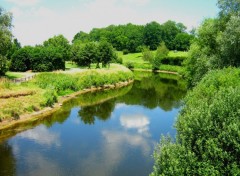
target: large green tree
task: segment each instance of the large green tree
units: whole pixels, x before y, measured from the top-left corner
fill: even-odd
[[[99,58],[98,47],[96,43],[94,42],[90,42],[88,43],[87,43],[80,49],[79,54],[76,60],[74,61],[80,66],[88,66],[89,69],[91,67],[91,63],[95,63],[93,62],[95,61]]]
[[[50,38],[46,41],[44,41],[43,45],[46,47],[51,46],[57,48],[58,48],[59,51],[62,55],[65,61],[70,60],[70,45],[68,40],[62,35],[59,35],[55,36],[51,38]]]
[[[11,47],[11,41],[12,35],[11,30],[12,24],[12,14],[8,12],[7,12],[2,8],[0,6],[0,76],[4,75],[7,70],[8,70],[8,66],[6,56],[8,52]]]
[[[106,67],[108,63],[109,65],[110,63],[110,62],[116,59],[116,53],[115,53],[113,48],[111,44],[105,41],[101,42],[100,42],[98,47],[98,51],[99,55],[97,60],[101,62],[103,67]],[[96,63],[99,64],[99,62]]]
[[[163,32],[162,28],[160,24],[156,22],[152,22],[147,24],[146,24],[144,28],[144,43],[145,45],[150,47],[151,51],[152,50],[158,49],[157,48],[162,40],[163,40],[161,36],[162,36],[162,32]]]

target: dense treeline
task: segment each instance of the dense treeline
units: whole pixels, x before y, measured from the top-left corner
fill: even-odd
[[[28,71],[26,70],[40,71],[65,70],[64,62],[70,60],[75,62],[80,66],[89,66],[95,62],[98,69],[101,62],[103,67],[105,67],[111,62],[115,62],[122,63],[121,59],[117,57],[115,50],[122,51],[124,54],[138,52],[142,52],[144,48],[148,48],[151,50],[156,50],[162,42],[164,43],[169,50],[179,50],[184,51],[189,49],[190,43],[194,37],[186,32],[186,27],[181,23],[177,23],[170,20],[162,24],[155,22],[151,22],[145,25],[137,25],[133,24],[119,25],[117,26],[113,25],[103,28],[95,28],[90,31],[90,33],[86,33],[81,31],[75,35],[72,41],[72,44],[62,35],[55,36],[42,43],[44,44],[33,46],[26,46],[22,48],[17,39],[13,39],[11,31],[11,23],[12,15],[0,8],[0,23],[1,27],[0,32],[0,75],[4,75],[7,70],[16,71]],[[159,67],[160,61],[155,58],[152,63],[154,69]]]
[[[186,95],[184,106],[177,120],[176,125],[177,133],[176,140],[173,140],[169,137],[162,137],[160,144],[158,145],[154,154],[155,161],[154,170],[151,176],[176,175],[240,175],[240,162],[239,158],[240,154],[240,121],[239,117],[240,97],[240,86],[239,82],[240,76],[240,69],[235,67],[239,67],[240,63],[240,12],[240,4],[239,0],[218,0],[218,5],[221,11],[216,19],[206,19],[198,30],[197,37],[191,47],[190,52],[190,56],[187,60],[186,65],[186,76],[191,86],[196,86]]]
[[[39,45],[34,47],[30,46],[26,46],[22,48],[17,49],[12,55],[11,57],[11,61],[10,70],[15,71],[25,71],[29,70],[38,71],[43,71],[64,70],[65,68],[65,61],[70,59],[70,45],[68,41],[64,36],[60,35],[59,36],[55,36],[45,41],[43,45]]]
[[[185,50],[189,50],[190,42],[194,37],[186,32],[186,27],[182,23],[178,23],[169,20],[163,24],[160,24],[156,22],[151,22],[145,25],[136,25],[131,23],[124,25],[111,25],[107,27],[103,28],[95,28],[90,31],[90,33],[86,33],[82,31],[78,32],[74,37],[73,42],[80,41],[84,43],[89,42],[98,42],[104,40],[112,44],[113,47],[120,51],[133,52],[131,53],[137,52],[141,52],[143,47],[144,46],[148,46],[151,50],[155,50],[161,42],[165,42],[168,49],[173,50],[178,50],[182,51]]]

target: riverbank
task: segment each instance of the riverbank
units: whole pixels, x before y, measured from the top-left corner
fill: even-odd
[[[87,70],[80,73],[44,73],[40,74],[30,82],[24,84],[18,88],[19,94],[15,92],[14,96],[10,96],[10,98],[6,99],[2,99],[0,106],[2,107],[0,111],[1,119],[0,126],[0,130],[8,128],[11,126],[24,122],[28,120],[33,120],[42,116],[46,116],[54,112],[61,107],[62,103],[80,94],[87,93],[85,92],[95,91],[103,89],[112,89],[121,87],[133,83],[133,73],[128,69],[119,65],[118,68],[113,70],[109,69],[97,70]],[[11,95],[14,91],[14,87],[10,87],[9,89],[5,88],[5,92]],[[23,94],[24,91],[28,91],[32,94]],[[24,102],[29,101],[29,104]]]

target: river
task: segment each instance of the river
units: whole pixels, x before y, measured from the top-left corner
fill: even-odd
[[[146,176],[151,173],[154,162],[152,156],[154,150],[154,146],[159,142],[161,135],[170,135],[174,138],[176,131],[173,126],[182,103],[182,99],[186,93],[186,88],[184,82],[180,77],[166,74],[157,74],[145,72],[135,72],[136,81],[131,85],[120,89],[94,92],[81,95],[63,104],[62,108],[50,116],[31,122],[17,126],[5,132],[0,132],[0,176],[7,176],[87,176]]]

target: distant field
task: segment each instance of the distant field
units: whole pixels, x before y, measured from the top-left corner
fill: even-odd
[[[125,55],[123,55],[123,53],[119,51],[117,55],[123,59],[123,64],[126,64],[128,62],[132,62],[134,64],[134,68],[139,69],[152,69],[152,67],[150,63],[142,59],[142,53],[132,53]],[[162,64],[160,67],[160,70],[176,72],[180,73],[184,69],[180,66],[170,65],[166,65]],[[187,57],[188,53],[189,52],[184,52],[180,51],[176,52],[174,51],[170,51],[169,54],[170,57]],[[153,53],[154,55],[156,51],[152,51]]]
[[[123,62],[124,63],[128,62],[141,63],[149,63],[145,61],[142,58],[142,53],[131,53],[126,55],[122,55],[124,54],[120,51],[119,50],[118,54],[121,58],[122,56]],[[179,51],[175,52],[174,51],[170,51],[168,55],[171,57],[187,57],[188,53],[188,52]],[[152,51],[153,53],[154,55],[156,51]]]

